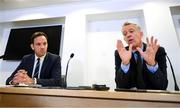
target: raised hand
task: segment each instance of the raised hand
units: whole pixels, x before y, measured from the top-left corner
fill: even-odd
[[[144,59],[148,65],[155,65],[156,63],[155,59],[156,53],[160,45],[158,44],[157,43],[157,39],[154,39],[153,35],[150,39],[150,40],[147,38],[146,37],[147,43],[147,47],[145,51],[144,52],[138,47],[137,49],[140,53],[141,55]]]
[[[116,46],[121,59],[123,64],[128,64],[131,58],[132,54],[132,45],[129,46],[129,50],[126,50],[121,40],[117,40],[117,46]]]

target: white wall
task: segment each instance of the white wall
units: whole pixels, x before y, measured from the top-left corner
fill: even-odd
[[[160,2],[155,1],[150,3],[144,2],[142,0],[130,1],[132,2],[125,1],[114,0],[110,1],[100,2],[94,3],[84,4],[68,5],[56,5],[47,7],[43,7],[22,9],[7,11],[0,11],[0,28],[5,28],[0,31],[0,47],[1,49],[0,54],[3,54],[5,49],[9,31],[15,21],[16,22],[21,21],[25,23],[29,20],[33,20],[36,22],[37,19],[58,18],[65,18],[64,27],[65,25],[64,34],[64,38],[62,52],[62,70],[64,74],[67,61],[71,53],[75,53],[74,57],[71,61],[69,66],[68,81],[69,86],[87,85],[91,85],[94,83],[102,84],[106,84],[111,87],[111,90],[115,88],[114,76],[115,72],[114,67],[114,52],[116,44],[116,39],[122,39],[122,35],[120,29],[122,24],[125,20],[136,22],[144,28],[145,36],[153,36],[157,37],[161,45],[165,47],[167,52],[171,59],[174,66],[174,70],[176,74],[179,86],[180,84],[180,75],[178,72],[178,68],[180,61],[179,52],[180,54],[180,49],[175,28],[169,7],[176,5],[180,5],[180,1],[160,0]],[[9,76],[18,64],[18,62],[6,61],[0,60],[0,83],[2,86],[5,82],[5,79]],[[168,90],[173,90],[173,83],[170,70],[168,65],[168,75],[169,83]]]

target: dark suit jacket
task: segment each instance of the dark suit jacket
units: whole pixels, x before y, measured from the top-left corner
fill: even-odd
[[[167,76],[167,72],[166,67],[167,69],[166,60],[166,55],[165,51],[163,47],[159,47],[158,51],[157,51],[155,59],[158,63],[159,67],[155,73],[151,73],[148,69],[145,63],[146,63],[144,59],[143,62],[143,70],[142,68],[143,83],[145,84],[145,88],[144,86],[143,88],[141,84],[137,84],[137,71],[135,65],[135,59],[133,53],[130,62],[130,66],[128,72],[126,73],[125,74],[121,68],[121,60],[119,54],[117,50],[115,52],[115,77],[116,87],[119,88],[126,88],[128,89],[133,87],[137,87],[139,89],[160,89],[165,90],[167,87],[168,83]],[[143,43],[144,45],[143,51],[144,50],[146,49],[146,44]],[[128,47],[125,48],[128,49]]]
[[[61,86],[61,63],[60,56],[50,53],[47,53],[44,59],[41,70],[40,78],[37,79],[37,84],[39,84],[43,86]],[[35,55],[33,54],[28,54],[30,55],[25,55],[22,59],[21,63],[19,65],[9,78],[6,81],[7,86],[19,69],[24,69],[29,73],[27,73],[29,77],[32,77],[33,68],[35,57]]]

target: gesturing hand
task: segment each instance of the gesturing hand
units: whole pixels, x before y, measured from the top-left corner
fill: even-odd
[[[117,40],[117,49],[123,64],[128,64],[131,58],[132,54],[132,45],[129,46],[129,50],[126,50],[121,40]]]
[[[148,38],[146,38],[147,42],[147,47],[145,51],[144,52],[138,47],[137,49],[140,53],[141,55],[144,59],[148,65],[155,65],[156,64],[155,57],[157,51],[160,45],[158,44],[157,43],[157,39],[154,39],[153,35],[150,39],[150,42]]]

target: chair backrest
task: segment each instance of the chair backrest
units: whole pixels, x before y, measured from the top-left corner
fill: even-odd
[[[61,75],[61,79],[62,87],[65,88],[66,87],[65,76],[66,75]]]

